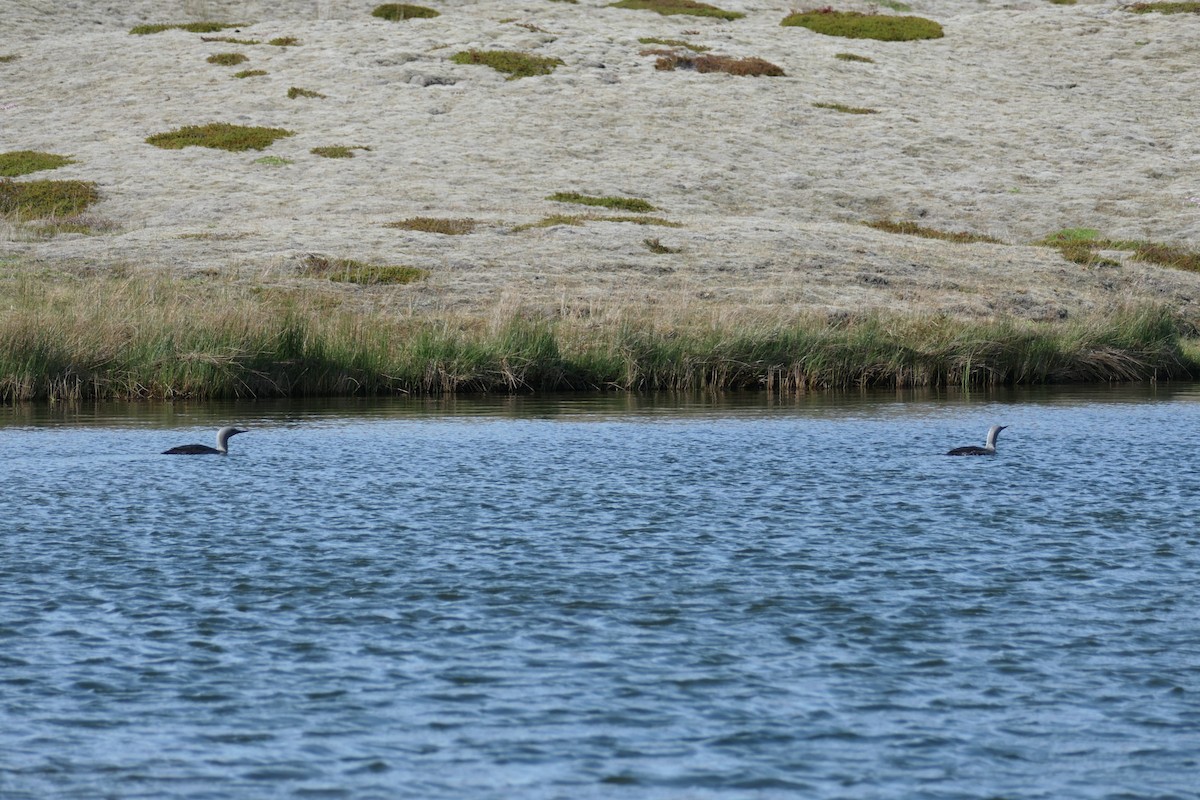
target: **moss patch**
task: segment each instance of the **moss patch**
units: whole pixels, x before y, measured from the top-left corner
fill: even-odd
[[[246,27],[242,24],[234,23],[204,22],[195,22],[183,24],[157,24],[139,25],[130,30],[130,34],[146,35],[174,29],[195,33],[211,33],[230,28]]]
[[[433,18],[439,16],[439,12],[433,9],[417,5],[392,3],[380,5],[371,12],[373,16],[392,21],[401,21],[416,18]]]
[[[477,224],[475,220],[469,219],[451,219],[416,217],[385,224],[384,227],[447,235],[464,235],[473,232]]]
[[[871,63],[875,63],[874,60],[868,57],[850,53],[839,53],[834,56],[840,60],[852,62]]]
[[[95,183],[82,181],[55,181],[51,180],[19,181],[0,179],[0,215],[15,217],[19,220],[42,219],[53,217],[64,217],[81,213],[100,198]]]
[[[548,74],[552,73],[556,67],[565,63],[559,58],[539,57],[517,51],[487,51],[471,50],[457,53],[450,59],[455,64],[482,64],[509,75],[509,80]]]
[[[0,55],[0,63],[9,63],[15,61],[19,56],[12,54],[6,54],[4,55]]]
[[[226,123],[212,123],[199,126],[188,126],[172,131],[154,135],[145,139],[148,144],[167,149],[179,149],[190,146],[197,146],[236,151],[252,149],[261,150],[269,146],[277,139],[293,135],[292,131],[279,128],[257,127],[234,125]]]
[[[643,199],[608,196],[590,196],[572,192],[562,192],[551,195],[545,199],[557,202],[580,204],[641,213],[655,211],[656,207]]]
[[[310,153],[326,158],[354,158],[354,149],[367,149],[348,146],[336,146],[327,146],[315,147],[310,150]]]
[[[724,73],[737,76],[785,76],[783,69],[763,59],[753,57],[739,59],[727,56],[715,55],[701,55],[695,56],[678,53],[669,53],[658,57],[655,66],[657,70],[672,71],[678,69],[692,69],[701,73]]]
[[[244,70],[234,74],[234,78],[242,79],[252,77],[267,75],[267,71],[259,69],[252,69],[250,70]]]
[[[619,216],[567,215],[558,214],[546,217],[538,221],[515,226],[510,230],[515,233],[531,229],[553,227],[559,225],[581,226],[588,222],[603,222],[628,223],[676,228],[683,227],[680,223],[673,222],[659,217],[637,216]]]
[[[398,285],[411,283],[428,278],[429,271],[409,266],[370,264],[351,259],[337,258],[333,259],[311,253],[304,260],[302,270],[303,274],[324,278],[331,281],[367,285],[390,284]]]
[[[200,41],[209,42],[215,42],[228,43],[251,46],[261,44],[262,41],[250,39],[241,39],[233,37],[208,37],[202,36]]]
[[[886,41],[904,41],[941,38],[944,34],[940,23],[920,17],[868,14],[857,12],[844,12],[825,9],[795,13],[785,18],[780,25],[802,27],[825,35]]]
[[[323,99],[327,96],[318,92],[297,87],[290,87],[287,93],[287,97],[290,99],[303,98],[312,98]]]
[[[711,5],[693,0],[619,0],[619,2],[612,3],[610,7],[626,9],[654,11],[663,15],[687,15],[717,18],[727,20],[735,20],[744,17],[745,13],[727,11]]]
[[[299,39],[289,36],[284,37],[278,37],[270,40],[266,43],[272,46],[283,47],[298,46],[300,43]]]
[[[222,53],[209,56],[206,60],[209,63],[222,66],[235,66],[248,60],[248,57],[240,53]]]
[[[269,166],[285,166],[294,163],[292,160],[278,156],[270,155],[255,159],[254,163]]]
[[[866,223],[870,227],[892,233],[915,236],[958,243],[1003,243],[997,239],[988,236],[966,232],[950,232],[924,227],[911,222],[902,222],[887,220],[880,220]]]
[[[76,162],[66,156],[36,151],[23,150],[0,153],[0,177],[14,177],[32,173],[38,171],[54,169]]]
[[[1161,13],[1166,14],[1189,13],[1200,13],[1200,2],[1138,2],[1124,7],[1126,10],[1136,13]]]

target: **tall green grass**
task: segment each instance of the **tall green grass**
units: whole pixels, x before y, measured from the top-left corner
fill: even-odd
[[[1192,377],[1200,373],[1200,347],[1185,337],[1172,314],[1160,309],[1133,309],[1102,319],[1049,323],[959,320],[951,317],[878,314],[808,317],[743,324],[686,316],[672,322],[635,312],[584,320],[499,313],[498,321],[364,310],[361,295],[302,287],[266,287],[224,278],[201,279],[134,273],[99,275],[0,265],[0,401],[107,398],[208,398],[604,390],[642,391],[767,389],[782,393],[837,387],[983,386],[1075,381],[1122,381]],[[378,287],[381,304],[410,288]]]

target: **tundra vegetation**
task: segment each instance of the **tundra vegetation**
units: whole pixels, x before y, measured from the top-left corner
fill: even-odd
[[[246,55],[239,53],[220,53],[209,56],[206,60],[209,63],[221,66],[236,66],[248,60]]]
[[[643,199],[612,196],[593,196],[572,192],[559,192],[549,196],[545,199],[557,202],[580,204],[641,213],[656,211],[656,207]]]
[[[208,22],[195,22],[180,24],[149,24],[136,26],[130,30],[130,34],[141,35],[153,34],[169,30],[180,30],[193,33],[212,33],[231,28],[245,27],[245,25],[236,23]]]
[[[492,51],[470,50],[457,53],[451,58],[452,63],[486,65],[497,71],[508,74],[508,80],[551,74],[556,67],[565,64],[561,59],[552,57],[541,57],[521,52],[511,51]]]
[[[1124,7],[1135,13],[1160,13],[1167,14],[1190,13],[1200,13],[1200,2],[1137,2]]]
[[[455,219],[420,217],[415,217],[385,224],[383,227],[446,235],[465,235],[473,232],[477,225],[476,221],[472,219]]]
[[[25,150],[0,153],[0,178],[7,177],[16,177],[39,171],[55,169],[75,162],[70,157],[45,152]]]
[[[987,386],[1087,380],[1129,380],[1200,375],[1198,352],[1172,314],[1160,308],[1121,309],[1095,317],[1049,323],[1006,320],[971,321],[936,315],[849,314],[743,318],[693,317],[690,323],[663,320],[663,310],[631,310],[599,318],[546,316],[520,312],[487,319],[396,313],[394,303],[425,280],[421,271],[314,255],[304,263],[299,283],[260,282],[226,274],[189,275],[131,268],[108,270],[0,262],[0,402],[110,398],[207,398],[556,390],[700,391],[764,389],[783,394],[833,387]]]
[[[371,12],[372,16],[391,21],[402,21],[417,18],[433,18],[439,16],[439,12],[431,8],[417,5],[392,3],[379,5]]]
[[[776,65],[758,57],[737,58],[713,54],[692,55],[675,51],[648,51],[643,54],[659,54],[655,66],[656,70],[671,71],[678,69],[690,69],[700,73],[723,73],[738,76],[785,76],[784,70]]]
[[[171,131],[153,135],[146,139],[147,143],[164,149],[179,149],[190,146],[197,146],[234,151],[242,151],[250,149],[261,150],[273,144],[276,139],[291,136],[294,132],[283,129],[258,126],[245,126],[226,123],[210,123],[205,125],[187,126]]]

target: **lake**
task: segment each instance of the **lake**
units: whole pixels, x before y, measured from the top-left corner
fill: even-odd
[[[627,397],[0,408],[0,798],[61,798],[784,798],[1196,798],[1200,765],[1200,385],[949,393],[637,398]],[[222,423],[248,427],[225,456],[161,456],[162,449],[194,441],[209,444]],[[990,424],[1005,424],[996,457],[947,458],[949,447],[981,443]]]

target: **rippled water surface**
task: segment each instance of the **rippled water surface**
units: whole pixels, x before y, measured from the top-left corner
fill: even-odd
[[[1046,392],[973,398],[810,398],[796,403],[602,400],[343,406],[127,407],[75,413],[36,408],[0,412],[0,797],[15,798],[837,798],[1197,798],[1200,778],[1200,391],[1191,388]],[[159,456],[169,445],[208,440],[223,421],[249,426],[226,457]],[[945,458],[949,446],[979,443],[991,423],[1007,424],[996,458]]]

